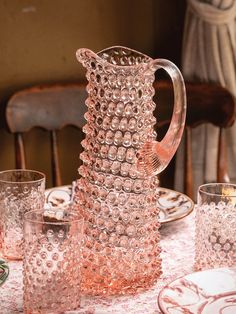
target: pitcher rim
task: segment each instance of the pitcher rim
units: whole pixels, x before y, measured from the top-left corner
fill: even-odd
[[[150,62],[154,60],[154,59],[147,55],[134,49],[129,48],[124,46],[116,45],[114,45],[101,50],[97,52],[95,52],[88,48],[81,48],[77,49],[76,54],[77,59],[80,63],[81,61],[79,54],[82,52],[88,52],[93,57],[104,64],[106,64],[116,68],[123,69],[121,68],[128,69],[138,67],[142,65],[146,65]],[[138,56],[143,57],[147,59],[147,62],[140,62],[139,64],[129,65],[123,65],[113,64],[101,57],[101,54],[106,52],[107,51],[111,50],[112,49],[123,49],[127,51],[136,53]]]

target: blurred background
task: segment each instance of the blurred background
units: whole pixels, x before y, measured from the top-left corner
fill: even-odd
[[[5,120],[5,105],[10,96],[15,92],[27,87],[44,83],[77,82],[85,80],[85,71],[75,58],[75,53],[78,48],[85,47],[96,52],[113,45],[122,45],[142,52],[154,58],[167,58],[180,67],[182,41],[186,4],[184,0],[175,1],[171,0],[62,0],[53,1],[41,0],[7,1],[0,0],[0,67],[1,71],[0,80],[0,170],[14,168],[14,145],[13,136],[7,130]],[[77,170],[79,163],[79,155],[81,136],[74,128],[67,128],[59,133],[59,141],[63,144],[60,148],[60,158],[62,165],[63,184],[69,184],[73,178],[77,178]],[[35,158],[27,158],[28,168],[40,170],[46,173],[49,187],[51,183],[50,172],[48,161],[49,151],[49,139],[46,132],[38,129],[33,129],[27,137],[31,144],[27,148],[26,154]],[[36,144],[40,138],[41,145]],[[71,163],[71,154],[74,158]],[[67,139],[70,132],[70,140]]]

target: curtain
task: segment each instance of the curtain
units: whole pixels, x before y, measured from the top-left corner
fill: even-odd
[[[218,83],[229,90],[236,96],[236,0],[187,0],[187,6],[184,29],[182,51],[182,62],[181,69],[185,80],[207,82],[214,82]],[[195,196],[198,185],[208,182],[216,181],[217,140],[218,129],[211,125],[204,125],[193,130],[193,168],[194,188]],[[236,125],[226,130],[228,160],[230,181],[236,182]],[[180,191],[183,190],[183,141],[176,158],[175,189]]]

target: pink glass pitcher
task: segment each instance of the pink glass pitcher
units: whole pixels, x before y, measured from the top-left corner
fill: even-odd
[[[95,53],[88,49],[78,49],[77,58],[87,70],[86,76],[88,80],[87,90],[88,96],[86,103],[88,110],[85,116],[87,123],[83,129],[86,136],[82,143],[84,150],[80,156],[83,163],[78,170],[81,177],[78,181],[75,198],[78,207],[85,219],[85,242],[83,251],[82,280],[82,289],[88,294],[102,294],[133,293],[137,290],[150,287],[161,274],[160,245],[158,209],[156,205],[158,179],[156,175],[166,167],[176,151],[180,141],[184,127],[186,112],[186,104],[185,87],[181,73],[173,63],[164,59],[153,59],[139,52],[124,47],[116,46]],[[154,128],[156,120],[153,114],[155,104],[152,99],[155,92],[153,85],[156,70],[161,68],[165,69],[173,81],[174,97],[174,106],[172,119],[169,129],[161,142],[155,141],[156,135]]]

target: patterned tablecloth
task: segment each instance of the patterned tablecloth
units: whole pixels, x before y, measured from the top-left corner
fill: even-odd
[[[158,307],[157,300],[158,295],[161,288],[176,278],[184,275],[193,272],[194,248],[194,212],[188,216],[180,220],[163,225],[160,230],[162,238],[161,242],[162,250],[163,275],[158,281],[153,288],[145,292],[132,296],[104,297],[82,297],[81,308],[76,311],[67,312],[72,314],[110,314],[126,314],[133,313],[138,314],[161,313]],[[0,302],[0,314],[6,314],[23,313],[22,306],[23,302],[22,281],[22,262],[9,262],[10,274],[5,284],[1,287]]]

